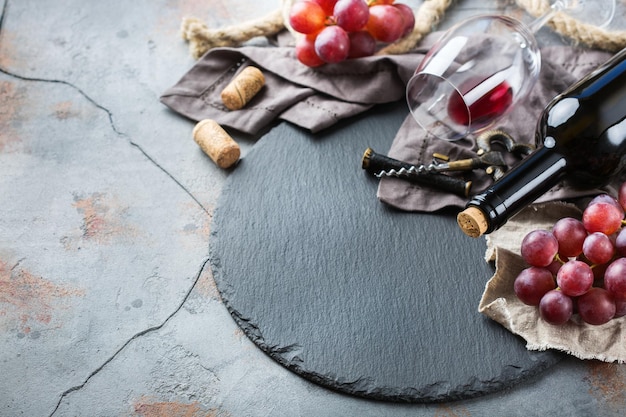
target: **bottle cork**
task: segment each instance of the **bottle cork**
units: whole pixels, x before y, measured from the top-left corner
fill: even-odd
[[[216,121],[210,119],[206,119],[197,123],[193,130],[193,136],[194,140],[207,155],[221,168],[225,169],[230,167],[239,160],[240,154],[240,147],[232,138]]]
[[[225,106],[231,110],[238,110],[244,107],[261,89],[265,82],[264,74],[257,68],[252,66],[248,66],[241,71],[224,89],[221,93],[221,98]]]
[[[457,222],[464,233],[471,237],[477,238],[483,235],[488,230],[489,224],[486,215],[481,210],[474,206],[470,206],[457,215]]]

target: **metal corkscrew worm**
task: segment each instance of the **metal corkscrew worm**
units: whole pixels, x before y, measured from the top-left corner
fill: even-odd
[[[429,171],[425,166],[418,166],[391,158],[387,156],[377,153],[370,148],[367,148],[363,155],[362,162],[362,168],[368,172],[379,178],[386,177],[398,177],[417,184],[426,186],[453,193],[462,197],[468,197],[472,183],[463,179]]]

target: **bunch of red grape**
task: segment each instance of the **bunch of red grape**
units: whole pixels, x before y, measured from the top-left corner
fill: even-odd
[[[514,292],[524,304],[538,306],[540,315],[548,324],[559,325],[567,323],[574,314],[578,314],[581,320],[592,325],[600,325],[626,315],[626,230],[624,218],[626,207],[626,182],[620,186],[617,199],[607,194],[602,194],[592,199],[587,205],[580,220],[570,217],[561,218],[553,225],[552,230],[537,229],[527,234],[521,242],[521,255],[529,267],[520,272],[514,283]]]
[[[289,23],[293,30],[305,35],[297,41],[295,49],[298,60],[309,67],[315,67],[328,63],[336,63],[347,59],[374,55],[378,42],[392,43],[412,32],[415,24],[415,18],[411,7],[401,3],[394,3],[395,0],[298,0],[291,7],[289,15]]]

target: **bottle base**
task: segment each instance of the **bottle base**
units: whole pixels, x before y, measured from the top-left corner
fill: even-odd
[[[486,215],[481,210],[474,206],[470,206],[457,215],[457,222],[462,231],[468,236],[476,238],[481,236],[486,233],[489,227]]]

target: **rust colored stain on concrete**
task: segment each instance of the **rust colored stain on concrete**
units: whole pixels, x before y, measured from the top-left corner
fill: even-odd
[[[53,107],[54,114],[56,118],[60,120],[64,120],[79,116],[77,112],[72,109],[72,101],[65,101],[63,102],[56,103]]]
[[[143,399],[134,405],[134,410],[137,416],[146,417],[214,417],[225,416],[227,415],[214,409],[209,410],[203,409],[200,404],[196,402],[192,403],[168,402],[145,402]]]
[[[586,379],[590,386],[589,392],[593,396],[601,403],[605,405],[614,411],[626,410],[626,370],[623,365],[594,361],[589,362],[589,374]]]
[[[23,98],[18,92],[13,82],[5,81],[0,81],[0,153],[9,153],[17,151],[17,146],[21,141],[16,131],[12,127],[12,121],[16,118],[18,111],[22,106]]]
[[[0,54],[0,67],[7,69],[15,66],[16,60],[14,56],[18,50],[15,46],[18,42],[15,35],[3,29],[0,33],[0,49],[3,51]]]
[[[83,239],[95,241],[98,243],[110,243],[113,238],[128,237],[133,238],[138,234],[136,228],[123,222],[127,209],[120,204],[115,199],[104,193],[94,193],[86,197],[75,196],[73,205],[83,217],[83,222],[81,226]]]
[[[440,405],[432,417],[471,417],[471,413],[466,408],[462,407],[449,406],[445,405]]]
[[[221,302],[221,297],[217,288],[216,284],[212,275],[210,267],[207,265],[203,270],[193,291],[197,293],[199,296]]]
[[[17,327],[18,335],[24,336],[43,329],[57,328],[61,326],[60,322],[54,320],[54,316],[59,309],[67,309],[69,306],[65,300],[70,297],[83,296],[84,290],[66,288],[35,275],[21,268],[19,264],[11,265],[0,258],[0,327],[9,328]]]

